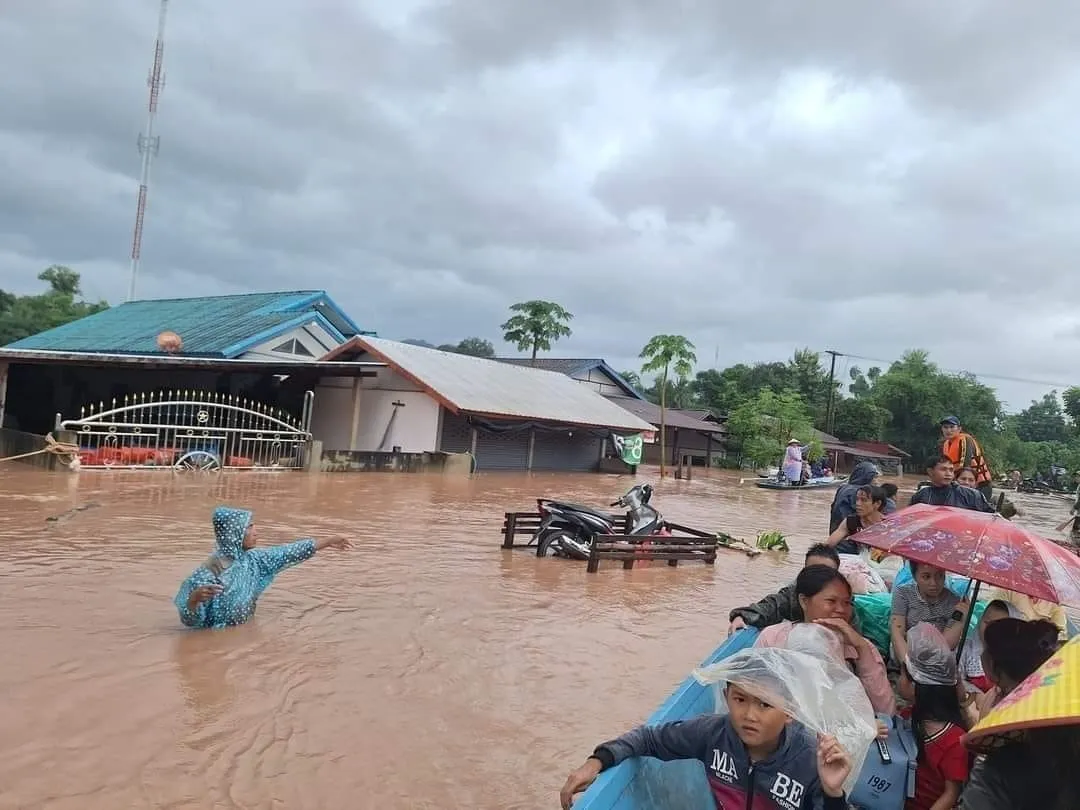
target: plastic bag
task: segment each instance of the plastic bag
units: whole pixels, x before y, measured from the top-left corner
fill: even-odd
[[[957,665],[956,656],[941,632],[931,624],[923,622],[915,625],[907,633],[908,652],[904,662],[906,669],[914,682],[927,686],[954,686],[957,681]]]
[[[870,563],[868,557],[864,559],[862,555],[848,554],[840,554],[840,564],[839,569],[851,586],[853,594],[883,593],[889,591],[885,581]]]
[[[720,662],[694,670],[693,677],[701,684],[714,686],[715,713],[725,714],[729,712],[722,692],[727,683],[733,683],[781,708],[791,717],[813,732],[833,735],[852,759],[852,769],[844,788],[850,792],[861,771],[867,752],[877,733],[875,714],[861,683],[843,662],[842,646],[833,641],[834,633],[813,625],[802,625],[788,639],[789,648],[755,648],[739,652]]]

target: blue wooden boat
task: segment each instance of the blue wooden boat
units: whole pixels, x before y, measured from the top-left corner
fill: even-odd
[[[703,766],[695,761],[663,762],[649,758],[628,760],[601,774],[590,788],[580,796],[573,806],[574,810],[697,810],[714,810],[715,803],[709,790]],[[711,688],[702,685],[691,676],[687,678],[646,722],[656,724],[687,718],[713,711],[714,697]],[[710,665],[753,645],[758,635],[757,629],[747,628],[731,636],[704,661],[702,666]],[[1077,627],[1070,621],[1069,636],[1077,633]],[[615,736],[620,730],[615,728],[610,736]]]
[[[697,761],[662,762],[649,758],[628,760],[601,774],[589,789],[574,803],[574,810],[692,810],[715,809],[715,803],[708,786],[703,766]],[[648,724],[657,724],[691,717],[714,710],[714,697],[711,688],[702,685],[691,676],[687,678],[648,720]],[[702,665],[712,664],[753,645],[758,635],[757,629],[747,628],[728,638]]]

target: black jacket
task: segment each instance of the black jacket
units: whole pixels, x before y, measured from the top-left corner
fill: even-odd
[[[927,486],[915,492],[910,501],[910,505],[921,504],[937,506],[946,506],[990,513],[996,512],[994,508],[980,491],[960,486],[955,481],[944,487]]]

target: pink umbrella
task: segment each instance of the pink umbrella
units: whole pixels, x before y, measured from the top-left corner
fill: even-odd
[[[1065,548],[1033,533],[995,513],[984,513],[951,507],[917,504],[888,516],[878,523],[859,532],[855,538],[858,542],[916,562],[935,566],[971,579],[1058,604],[1080,607],[1080,556]]]

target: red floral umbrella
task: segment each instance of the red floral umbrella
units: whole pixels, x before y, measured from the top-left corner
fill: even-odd
[[[1069,550],[1037,535],[997,514],[979,512],[951,507],[917,504],[892,514],[878,523],[859,532],[854,539],[861,543],[916,562],[932,565],[977,581],[1059,604],[1080,608],[1080,557]]]

